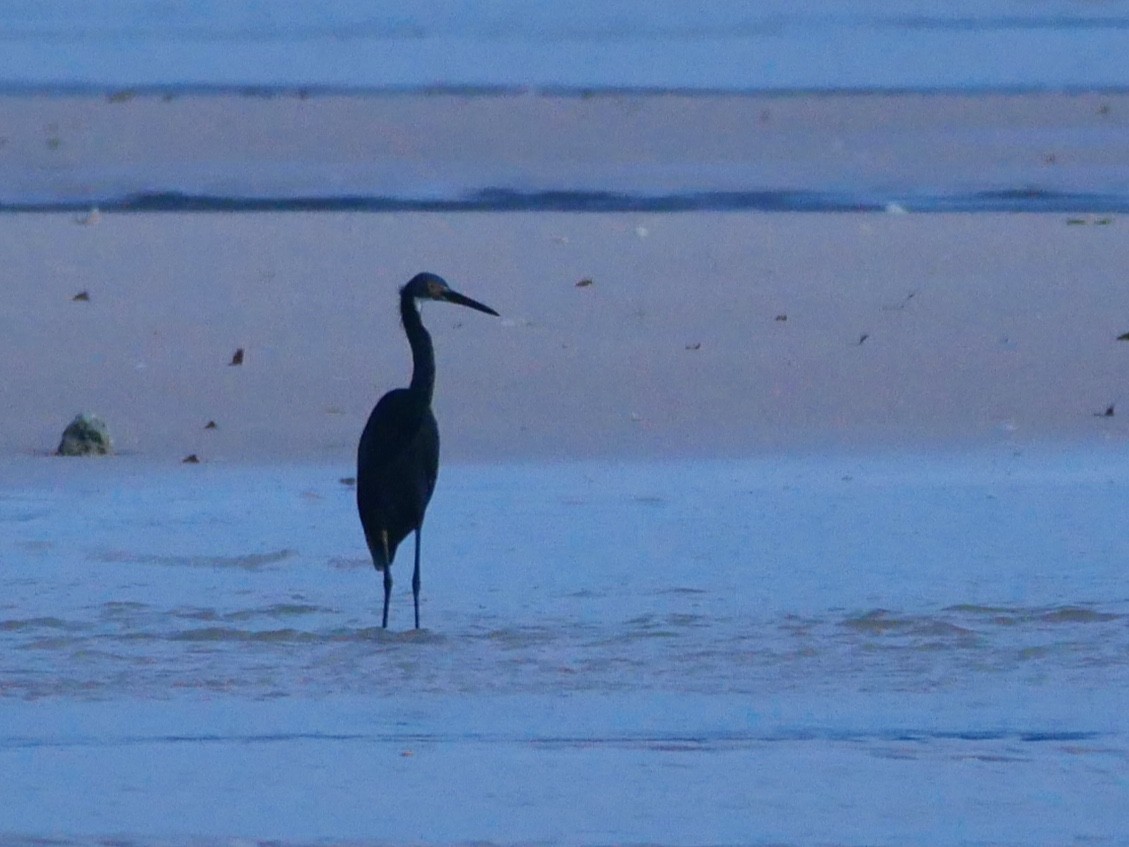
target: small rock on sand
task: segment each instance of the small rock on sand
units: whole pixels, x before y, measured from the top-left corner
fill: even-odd
[[[60,443],[56,451],[58,455],[69,456],[104,455],[112,453],[112,442],[105,422],[96,415],[78,414],[65,429]]]

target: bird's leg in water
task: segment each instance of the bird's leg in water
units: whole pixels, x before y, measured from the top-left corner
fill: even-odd
[[[389,605],[392,586],[391,567],[388,545],[388,535],[387,530],[381,530],[381,536],[384,552],[384,568],[383,581],[384,595],[382,627],[387,630],[388,623]]]
[[[420,583],[420,543],[421,527],[417,527],[415,535],[415,562],[412,582],[415,616],[415,628],[420,629],[419,603]]]
[[[451,289],[442,278],[427,272],[418,274],[400,289],[400,318],[412,353],[412,377],[407,388],[394,389],[382,396],[370,414],[357,446],[357,509],[375,567],[384,570],[383,626],[387,629],[392,581],[390,570],[392,555],[413,528],[416,533],[415,567],[412,581],[416,629],[420,628],[419,598],[420,588],[420,525],[435,485],[439,461],[439,433],[431,406],[435,381],[435,358],[431,337],[421,321],[417,300],[444,301],[496,316],[496,311]],[[381,543],[371,544],[373,536],[380,536]]]

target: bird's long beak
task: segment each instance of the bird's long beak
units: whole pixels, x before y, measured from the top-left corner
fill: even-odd
[[[448,302],[468,307],[495,316],[499,316],[497,312],[491,308],[481,303],[452,290],[447,290],[442,297]]]

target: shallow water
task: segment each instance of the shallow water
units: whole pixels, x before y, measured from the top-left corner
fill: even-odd
[[[424,538],[422,632],[410,631],[409,545],[401,550],[389,632],[378,629],[379,582],[364,553],[343,466],[163,466],[137,459],[79,462],[41,458],[8,462],[0,498],[0,827],[6,844],[56,836],[64,841],[263,838],[293,841],[640,843],[1046,843],[1077,839],[1119,844],[1129,789],[1129,597],[1124,580],[1129,455],[1115,451],[1078,454],[1027,451],[949,457],[808,457],[730,462],[444,467]]]
[[[1129,15],[1124,4],[1053,0],[1049,2],[856,2],[847,6],[827,0],[748,3],[730,0],[699,4],[662,0],[648,2],[579,0],[565,4],[541,0],[495,0],[489,3],[379,3],[344,0],[323,3],[230,1],[181,4],[117,0],[91,5],[62,0],[42,0],[0,7],[0,83],[41,86],[94,85],[214,85],[378,87],[459,86],[630,87],[732,90],[903,88],[1078,88],[1125,87],[1129,78],[1124,56],[1129,49]]]

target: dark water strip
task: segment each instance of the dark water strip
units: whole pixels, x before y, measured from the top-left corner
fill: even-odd
[[[872,193],[771,190],[692,192],[656,195],[592,191],[551,190],[526,192],[506,189],[487,189],[451,198],[428,198],[355,195],[276,197],[247,197],[167,192],[146,192],[117,197],[0,203],[0,212],[85,212],[95,207],[105,212],[583,212],[633,212],[660,213],[704,211],[825,212],[1037,212],[1042,213],[1109,214],[1129,212],[1129,195],[1084,192],[1054,192],[1033,187],[952,194],[925,194],[876,196]]]
[[[1052,743],[1092,742],[1107,737],[1108,733],[1086,730],[1031,730],[1015,729],[923,730],[907,728],[872,731],[858,731],[820,727],[796,727],[761,733],[717,731],[698,733],[540,735],[536,733],[430,732],[381,733],[333,732],[284,732],[245,734],[200,734],[105,737],[42,738],[21,736],[0,738],[0,749],[51,749],[178,744],[270,744],[312,741],[389,744],[513,744],[549,747],[618,747],[660,749],[675,747],[737,747],[777,743],[827,742],[838,743],[876,743],[985,742]]]
[[[1029,84],[904,85],[800,86],[623,85],[483,84],[415,84],[359,85],[314,83],[306,84],[150,83],[127,85],[81,81],[40,83],[0,78],[0,96],[45,98],[56,97],[92,97],[120,103],[136,98],[243,97],[255,99],[380,98],[443,97],[474,98],[496,98],[541,97],[567,99],[591,99],[603,97],[734,97],[786,99],[800,97],[948,96],[979,97],[1059,94],[1067,96],[1090,95],[1115,96],[1129,94],[1129,85]]]

